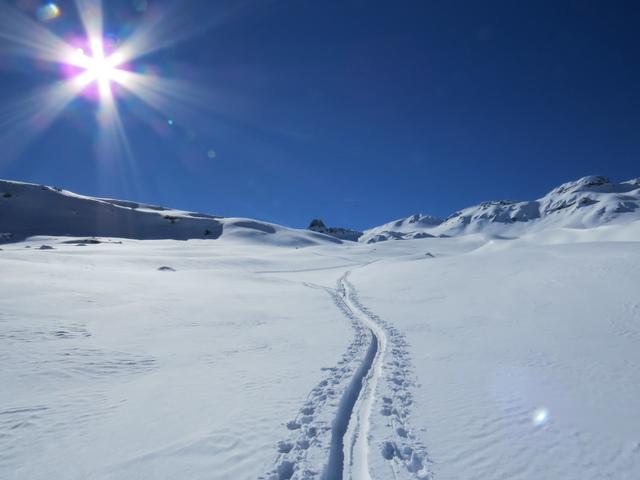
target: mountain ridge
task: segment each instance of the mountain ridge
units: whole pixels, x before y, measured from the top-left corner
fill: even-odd
[[[0,243],[16,242],[32,236],[107,237],[152,240],[170,239],[177,240],[203,239],[210,240],[229,238],[240,241],[268,243],[275,245],[300,247],[325,243],[343,243],[339,239],[315,232],[292,229],[267,222],[244,218],[232,218],[173,209],[137,202],[81,195],[55,187],[23,182],[0,180]]]
[[[583,229],[614,223],[640,220],[640,177],[617,183],[606,177],[593,175],[561,184],[536,200],[521,201],[505,200],[487,201],[457,211],[445,218],[422,214],[416,214],[359,232],[348,228],[327,227],[322,220],[314,219],[307,229],[295,229],[253,219],[226,217],[167,208],[161,206],[130,201],[81,195],[55,187],[15,181],[0,180],[0,242],[13,242],[37,235],[87,237],[108,237],[142,239],[216,239],[224,237],[298,247],[317,244],[350,242],[371,243],[382,241],[457,236],[475,233],[495,235],[517,236],[550,228],[564,228]]]
[[[366,243],[427,237],[441,237],[465,235],[470,233],[509,234],[517,236],[530,231],[551,228],[590,228],[620,221],[631,221],[640,219],[640,177],[614,184],[608,177],[594,175],[561,184],[539,199],[528,201],[498,200],[485,202],[456,211],[444,219],[421,214],[417,214],[390,222],[364,231],[360,241]]]

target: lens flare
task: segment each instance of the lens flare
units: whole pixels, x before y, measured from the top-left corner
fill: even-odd
[[[547,423],[549,417],[549,413],[548,409],[544,408],[539,408],[533,412],[532,419],[534,425],[537,426],[542,426]]]
[[[60,9],[57,5],[53,3],[49,3],[38,8],[36,12],[36,15],[39,20],[45,22],[52,20],[59,17],[61,13]]]

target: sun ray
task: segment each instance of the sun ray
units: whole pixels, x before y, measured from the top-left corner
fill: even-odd
[[[164,49],[181,42],[197,34],[205,23],[177,6],[161,10],[157,9],[149,13],[147,22],[139,27],[125,43],[117,50],[123,59],[128,62]]]
[[[151,54],[183,42],[204,32],[228,22],[233,16],[237,16],[248,7],[256,3],[256,0],[235,0],[226,3],[214,16],[203,18],[186,9],[178,2],[173,6],[169,7],[150,9],[147,21],[137,29],[117,51],[121,54],[123,61],[128,62]]]
[[[76,7],[78,12],[86,34],[93,48],[93,42],[102,41],[103,35],[103,15],[102,0],[75,0]],[[96,50],[92,51],[96,56]],[[101,42],[99,47],[101,49],[102,47]]]
[[[61,63],[73,53],[73,47],[58,37],[45,27],[14,8],[0,0],[0,38],[8,42],[0,46],[0,50],[8,54],[29,57],[56,63]]]
[[[207,90],[199,88],[190,82],[182,80],[170,78],[162,78],[155,75],[151,75],[128,71],[121,70],[114,77],[114,81],[121,85],[153,107],[160,107],[170,101],[177,101],[195,107],[201,108],[209,103],[211,92]]]
[[[4,145],[3,156],[8,157],[21,153],[32,139],[51,125],[66,107],[81,92],[81,87],[69,80],[62,80],[49,87],[44,87],[33,92],[26,97],[4,108],[0,113],[0,144]],[[11,144],[11,151],[7,151]]]
[[[135,169],[132,150],[121,119],[117,103],[112,95],[108,95],[101,103],[98,113],[98,121],[101,126],[96,147],[96,152],[99,164],[102,168],[106,168],[113,164],[112,158],[125,158],[128,167],[133,170]]]

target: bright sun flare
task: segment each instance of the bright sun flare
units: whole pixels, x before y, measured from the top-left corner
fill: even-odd
[[[145,10],[145,19],[136,17],[128,23],[112,26],[111,31],[105,32],[102,0],[75,0],[66,3],[75,5],[83,32],[76,31],[69,16],[66,23],[58,23],[57,29],[49,28],[48,23],[65,16],[64,10],[53,3],[48,3],[30,15],[10,2],[0,1],[0,57],[4,68],[5,57],[24,57],[34,61],[34,67],[53,71],[47,64],[54,64],[62,78],[27,93],[12,104],[0,110],[0,145],[6,146],[8,137],[12,139],[12,157],[27,148],[31,139],[48,128],[73,101],[80,96],[96,102],[96,151],[100,161],[120,157],[132,158],[126,129],[120,117],[119,104],[136,102],[137,112],[145,112],[147,122],[157,130],[157,125],[165,123],[172,127],[174,115],[188,107],[209,104],[209,94],[185,79],[163,76],[161,67],[147,56],[189,37],[189,35],[173,35],[177,30],[178,6]],[[143,64],[138,64],[143,57],[147,57]],[[35,2],[16,2],[25,5]]]
[[[124,60],[120,54],[115,53],[106,57],[103,42],[99,39],[93,39],[91,42],[91,55],[87,55],[81,47],[77,49],[69,63],[82,69],[83,73],[77,76],[75,80],[79,86],[83,88],[95,82],[97,83],[101,97],[107,96],[111,94],[111,86],[112,82],[122,82],[125,71],[119,68],[122,64]]]

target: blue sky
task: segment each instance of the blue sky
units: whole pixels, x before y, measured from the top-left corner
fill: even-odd
[[[629,1],[423,1],[308,0],[239,2],[207,1],[172,2],[148,0],[148,11],[136,12],[132,1],[108,0],[106,33],[125,38],[132,28],[148,23],[151,10],[177,7],[179,14],[171,31],[163,32],[159,40],[187,39],[139,60],[137,66],[188,82],[191,103],[176,107],[175,112],[157,112],[132,98],[119,99],[123,126],[131,148],[131,158],[115,155],[106,162],[97,160],[96,149],[96,104],[79,97],[21,153],[0,158],[0,177],[56,185],[81,193],[124,198],[223,215],[252,217],[303,228],[314,217],[324,218],[326,224],[365,228],[418,212],[445,216],[460,208],[489,199],[526,199],[538,197],[559,183],[590,174],[603,174],[619,180],[640,176],[640,3]],[[39,86],[53,83],[58,72],[38,63],[12,57],[0,48],[0,110]],[[62,16],[44,25],[62,36],[80,28],[71,1],[59,1]],[[5,139],[5,150],[12,150],[11,140]]]

